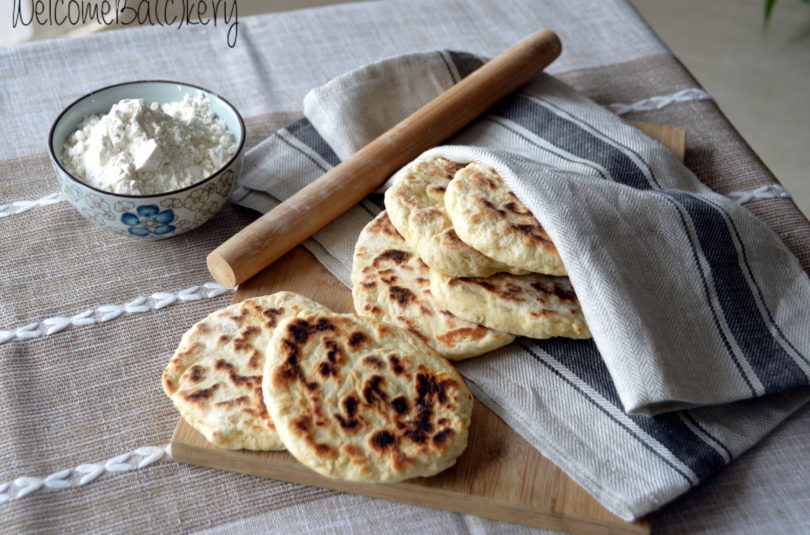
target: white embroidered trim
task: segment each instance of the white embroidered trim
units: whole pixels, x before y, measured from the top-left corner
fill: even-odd
[[[4,217],[24,212],[36,207],[54,204],[63,200],[61,192],[56,192],[36,200],[30,201],[16,201],[6,205],[0,205],[0,217]]]
[[[728,197],[742,205],[754,200],[777,198],[791,198],[790,194],[783,186],[776,184],[770,184],[759,187],[753,190],[734,192],[727,194]]]
[[[164,459],[171,459],[171,451],[170,444],[163,446],[149,446],[137,448],[131,452],[117,456],[100,463],[82,464],[74,468],[58,471],[43,478],[26,476],[20,477],[11,482],[0,483],[0,504],[19,499],[41,490],[61,490],[86,485],[106,473],[119,473],[144,468]]]
[[[71,326],[85,326],[108,321],[126,314],[141,313],[159,309],[175,303],[216,297],[232,290],[224,287],[215,282],[209,282],[199,286],[195,286],[176,292],[156,292],[147,297],[139,297],[122,305],[102,305],[92,310],[88,310],[70,317],[52,317],[11,330],[0,330],[0,344],[19,339],[28,339],[51,335]]]
[[[630,104],[618,103],[607,104],[606,107],[617,114],[622,115],[634,111],[648,111],[660,109],[674,103],[679,102],[706,100],[713,99],[706,91],[696,88],[688,88],[669,95],[657,96],[646,98]]]

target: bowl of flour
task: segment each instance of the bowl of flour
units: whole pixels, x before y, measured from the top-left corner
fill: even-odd
[[[167,81],[139,81],[115,85],[92,92],[69,105],[54,122],[49,135],[50,154],[65,198],[87,219],[110,230],[138,239],[155,240],[169,238],[191,230],[206,222],[226,204],[238,178],[245,139],[245,125],[237,110],[225,99],[205,89],[183,83]]]

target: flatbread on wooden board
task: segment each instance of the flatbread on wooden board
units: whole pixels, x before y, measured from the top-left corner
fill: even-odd
[[[184,419],[210,442],[227,449],[280,450],[284,448],[263,402],[262,381],[267,346],[278,322],[307,310],[329,313],[329,309],[305,297],[289,292],[280,292],[272,295],[251,298],[212,313],[184,334],[178,347],[162,375],[163,388]]]
[[[566,337],[571,338],[590,338],[591,334],[587,326],[578,300],[568,278],[533,274],[518,276],[502,273],[486,278],[459,278],[447,276],[435,270],[431,270],[431,291],[436,300],[459,317],[502,331],[534,338]]]
[[[357,313],[399,326],[432,347],[444,357],[453,360],[461,360],[477,356],[501,347],[514,340],[514,336],[463,320],[436,302],[430,291],[430,270],[414,252],[389,221],[387,212],[383,211],[360,232],[355,248],[352,270],[352,293]]]
[[[450,363],[413,336],[397,327],[356,315],[311,314],[289,319],[281,323],[273,337],[264,375],[265,400],[278,432],[291,454],[303,464],[327,477],[370,482],[391,482],[419,476],[430,476],[453,465],[466,446],[473,399],[463,379]]]
[[[457,235],[464,242],[483,254],[500,262],[532,272],[561,276],[568,274],[555,246],[544,229],[534,216],[514,194],[495,171],[474,162],[458,171],[447,186],[444,199],[447,212]]]
[[[392,224],[421,259],[430,267],[452,276],[468,276],[485,277],[498,272],[525,273],[527,271],[514,268],[485,256],[459,239],[446,212],[444,198],[445,188],[456,172],[464,166],[442,158],[434,158],[415,162],[405,167],[395,175],[392,186],[385,192],[385,206]]]

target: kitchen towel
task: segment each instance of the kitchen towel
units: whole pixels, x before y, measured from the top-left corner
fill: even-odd
[[[810,336],[804,303],[810,302],[810,284],[800,264],[768,228],[742,207],[709,190],[662,146],[547,74],[541,75],[440,147],[427,152],[459,161],[475,160],[495,168],[544,225],[561,253],[594,336],[594,340],[520,340],[511,346],[459,366],[482,401],[617,515],[628,520],[649,512],[696,485],[747,449],[807,399],[808,385]],[[243,179],[232,200],[265,212],[479,66],[483,60],[465,53],[434,52],[395,57],[349,72],[310,92],[304,100],[305,118],[286,127],[247,154]],[[317,233],[306,245],[347,286],[354,243],[361,228],[383,208],[380,195],[372,195]]]

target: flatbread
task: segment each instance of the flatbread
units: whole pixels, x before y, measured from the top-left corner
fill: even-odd
[[[487,278],[453,278],[432,269],[430,278],[432,293],[438,302],[460,317],[499,330],[533,338],[567,337],[572,338],[591,338],[590,334],[573,288],[568,278],[533,274],[518,276],[503,273]]]
[[[526,207],[514,194],[495,171],[474,162],[457,172],[447,187],[444,200],[446,209],[453,226],[460,239],[485,255],[498,261],[533,272],[561,276],[568,274],[557,250],[543,227]]]
[[[248,299],[215,312],[196,324],[184,334],[178,347],[162,375],[163,388],[185,420],[213,444],[227,449],[279,450],[285,448],[264,405],[261,386],[267,345],[276,327],[280,321],[307,310],[329,313],[329,309],[305,297],[289,292],[280,292],[272,295]]]
[[[432,158],[410,164],[396,174],[392,185],[385,193],[385,206],[392,224],[421,259],[430,267],[452,276],[463,276],[486,277],[498,272],[526,273],[526,270],[516,269],[485,256],[460,240],[453,228],[445,208],[444,195],[445,189],[455,173],[464,166],[442,158]]]
[[[453,360],[461,360],[477,356],[505,345],[514,340],[514,336],[460,319],[447,309],[440,307],[431,294],[430,287],[430,270],[412,250],[392,225],[384,210],[362,230],[356,243],[352,269],[352,292],[356,313],[396,325],[409,332],[438,351],[443,357]]]
[[[306,466],[327,477],[370,482],[391,482],[419,476],[430,476],[453,465],[466,446],[472,408],[472,396],[463,379],[451,364],[422,342],[399,328],[371,319],[350,314],[340,315],[317,314],[301,316],[281,322],[271,341],[272,356],[267,359],[264,380],[265,401],[282,440],[292,455]]]

